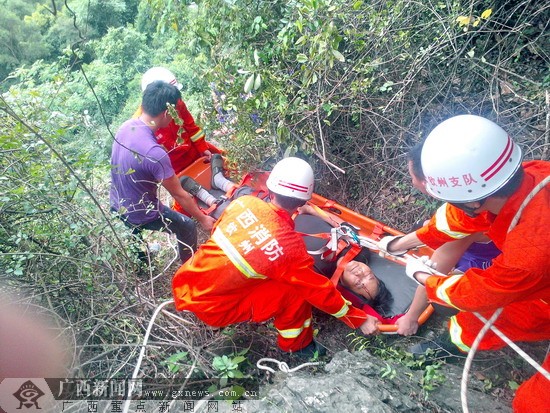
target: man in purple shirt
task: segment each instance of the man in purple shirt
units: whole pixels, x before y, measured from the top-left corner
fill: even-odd
[[[125,224],[139,232],[144,229],[165,231],[176,234],[180,259],[185,262],[196,248],[197,240],[197,233],[194,221],[188,217],[173,210],[162,204],[158,198],[158,189],[161,184],[177,202],[197,220],[205,230],[210,231],[216,219],[202,213],[192,198],[182,187],[175,174],[166,151],[158,144],[154,133],[158,129],[167,125],[172,119],[168,109],[168,105],[174,106],[181,97],[179,90],[174,86],[162,81],[152,82],[145,90],[142,99],[142,108],[143,112],[139,118],[126,121],[117,132],[112,148],[111,163],[111,180],[110,201],[111,209],[119,213]]]

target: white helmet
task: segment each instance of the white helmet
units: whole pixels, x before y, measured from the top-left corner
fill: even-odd
[[[426,189],[430,195],[441,200],[460,203],[471,202],[486,198],[501,188],[510,180],[521,164],[521,149],[500,126],[485,118],[472,115],[461,115],[450,118],[438,125],[428,136],[424,144],[421,156],[422,168],[426,178]]]
[[[310,200],[312,196],[314,183],[314,175],[311,166],[305,161],[299,158],[293,157],[288,157],[280,161],[275,165],[266,182],[268,189],[273,192],[280,195],[303,200]]]
[[[141,82],[141,88],[143,92],[148,85],[155,81],[161,80],[165,82],[176,86],[180,91],[182,88],[182,84],[178,83],[176,78],[174,74],[169,70],[163,67],[152,67],[143,74]]]

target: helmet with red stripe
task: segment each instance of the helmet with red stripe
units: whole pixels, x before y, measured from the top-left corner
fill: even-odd
[[[311,166],[305,161],[299,158],[293,157],[288,157],[280,161],[275,165],[266,182],[268,189],[274,193],[284,196],[304,200],[308,200],[312,197],[314,182],[314,175]]]
[[[144,73],[142,77],[141,84],[142,91],[144,91],[149,84],[155,81],[159,81],[160,80],[175,86],[180,90],[182,89],[182,84],[178,83],[176,78],[174,74],[169,70],[163,67],[152,67]]]
[[[521,165],[521,149],[500,126],[485,118],[473,115],[459,115],[446,120],[433,129],[426,139],[422,151],[421,158],[422,168],[426,178],[426,191],[435,198],[445,201],[462,203],[476,201],[486,198],[500,189],[509,181]]]

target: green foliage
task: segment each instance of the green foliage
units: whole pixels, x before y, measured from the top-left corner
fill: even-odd
[[[110,309],[126,303],[123,291],[117,281],[124,280],[137,266],[136,258],[127,255],[127,246],[133,242],[129,232],[120,221],[112,221],[104,198],[108,165],[103,157],[97,155],[93,142],[79,141],[76,137],[87,136],[79,129],[81,115],[68,105],[73,72],[58,73],[59,66],[38,63],[16,73],[22,81],[0,97],[0,123],[2,130],[0,137],[0,167],[2,171],[2,195],[0,199],[0,266],[5,269],[6,285],[36,297],[38,302],[59,313],[79,331],[98,330],[91,336],[81,338],[92,343],[116,341],[115,332],[122,328],[135,335],[138,331],[128,327],[123,316],[114,321],[108,315],[98,324],[96,311],[109,313],[101,302],[101,297],[109,297],[115,302],[107,304]],[[90,131],[89,137],[100,130],[91,125],[82,127]]]
[[[435,363],[433,364],[429,364],[424,367],[424,373],[421,382],[422,388],[425,395],[425,399],[427,399],[430,392],[434,390],[446,381],[445,375],[441,370],[441,363]]]
[[[509,380],[508,382],[508,386],[511,390],[515,390],[514,391],[518,389],[520,385],[515,381],[513,380]]]
[[[187,361],[188,359],[188,352],[182,351],[183,352],[178,352],[172,355],[162,362],[160,363],[167,367],[170,373],[175,374],[179,372],[182,366],[182,361]]]
[[[382,369],[381,373],[381,378],[387,378],[388,380],[392,380],[397,376],[397,372],[390,364],[386,363],[386,365],[384,369]]]
[[[31,63],[36,60],[49,55],[50,51],[50,46],[41,38],[39,27],[31,21],[26,20],[25,16],[30,15],[34,7],[33,2],[29,2],[20,0],[5,0],[0,3],[3,11],[0,15],[0,43],[2,46],[0,49],[0,79],[4,79],[13,70],[21,65]]]
[[[137,12],[138,1],[75,0],[69,3],[64,2],[23,2],[19,0],[4,0],[4,10],[8,11],[1,16],[0,42],[5,45],[0,54],[0,79],[4,79],[12,70],[25,64],[31,64],[41,58],[52,61],[68,47],[73,48],[89,39],[97,39],[105,35],[112,28],[124,27],[128,23],[132,22]],[[136,43],[131,41],[132,37],[127,37],[129,47]],[[137,62],[143,61],[138,53],[134,58],[138,58]],[[136,60],[126,60],[127,63]],[[146,61],[141,65],[147,65]],[[121,53],[120,58],[125,55]]]
[[[76,16],[76,25],[80,28],[81,32],[86,38],[91,39],[100,37],[106,34],[109,28],[124,26],[128,22],[133,21],[134,16],[137,12],[137,2],[133,1],[127,2],[123,0],[78,0],[70,5],[70,11],[66,7],[63,11],[71,16]]]
[[[352,338],[351,343],[356,351],[362,351],[366,350],[384,360],[405,366],[413,370],[421,370],[422,374],[419,383],[423,391],[426,401],[432,391],[445,382],[445,376],[441,369],[443,362],[438,361],[427,363],[425,358],[416,359],[409,353],[394,345],[388,345],[384,340],[379,337],[369,337],[359,336],[355,332],[348,335]],[[391,364],[387,362],[385,367],[380,372],[381,377],[390,380],[394,379],[397,375],[397,371]]]
[[[404,203],[387,212],[384,204],[366,203],[379,193],[367,183],[377,180],[384,187],[392,187],[406,175],[403,153],[441,120],[454,114],[468,112],[490,116],[497,99],[487,93],[511,75],[538,108],[545,105],[541,86],[548,62],[544,63],[545,40],[540,36],[544,12],[537,8],[535,1],[515,2],[493,8],[489,16],[486,3],[457,1],[428,4],[403,0],[348,3],[342,0],[308,0],[284,2],[206,0],[190,5],[174,1],[167,7],[159,1],[149,1],[152,14],[165,34],[171,30],[181,47],[180,52],[195,72],[195,79],[208,79],[213,90],[225,97],[217,105],[202,101],[209,115],[208,130],[217,131],[216,139],[242,166],[260,165],[268,156],[280,156],[288,148],[317,156],[341,167],[349,175],[340,179],[341,197],[353,194],[352,200],[364,208],[362,212],[396,226],[409,215],[410,205]],[[505,105],[516,108],[514,117],[520,117],[519,100],[509,100]],[[535,27],[531,36],[524,27],[525,18]],[[220,109],[231,114],[231,123],[219,115]],[[502,71],[491,81],[497,62]],[[527,65],[535,60],[541,64],[534,70]],[[511,66],[513,59],[522,69],[516,72]],[[545,114],[535,109],[540,124]],[[519,41],[516,37],[517,29],[526,35]],[[385,170],[382,181],[377,169]],[[383,163],[394,164],[395,168],[388,168]],[[256,144],[261,150],[250,150]],[[262,122],[249,122],[251,117]],[[500,106],[507,98],[498,100]]]
[[[146,43],[146,36],[130,26],[122,27],[110,28],[106,34],[99,39],[90,43],[90,47],[93,51],[96,59],[106,64],[124,65],[125,69],[130,73],[127,78],[127,82],[133,79],[136,74],[141,74],[149,68],[150,64],[149,60],[150,50]]]
[[[42,29],[44,41],[51,46],[52,52],[51,59],[54,59],[66,49],[79,44],[83,41],[84,34],[75,24],[73,16],[69,12],[58,14],[55,18],[51,18],[48,14],[47,24]]]
[[[220,386],[224,388],[227,384],[229,379],[237,378],[244,378],[245,374],[240,370],[242,368],[241,363],[247,360],[244,355],[247,351],[246,349],[236,354],[217,356],[213,358],[212,366],[217,373],[220,380]]]

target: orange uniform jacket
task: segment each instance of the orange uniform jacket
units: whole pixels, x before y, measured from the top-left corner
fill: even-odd
[[[550,255],[550,190],[547,185],[525,207],[518,223],[512,230],[508,232],[512,220],[524,200],[536,185],[550,174],[550,162],[536,161],[523,163],[525,174],[520,187],[507,201],[495,219],[488,234],[502,253],[493,260],[493,264],[485,270],[474,268],[467,270],[464,274],[447,277],[429,277],[426,283],[426,289],[430,300],[445,305],[449,305],[464,311],[450,319],[450,331],[453,342],[466,352],[483,324],[470,312],[481,312],[487,319],[497,308],[504,307],[504,311],[497,320],[495,326],[502,330],[510,339],[517,341],[536,341],[550,338]],[[505,344],[490,331],[481,342],[480,349],[500,348]]]
[[[166,127],[158,129],[155,134],[157,138],[158,143],[162,145],[168,153],[172,166],[177,174],[201,156],[209,148],[205,138],[205,134],[201,128],[196,124],[194,118],[188,110],[184,102],[180,98],[176,105],[176,110],[182,123],[180,126],[173,120]],[[141,106],[133,116],[138,117],[141,113]]]
[[[172,284],[175,303],[178,310],[190,310],[209,325],[219,327],[243,321],[261,322],[273,317],[279,334],[278,343],[284,351],[296,351],[308,345],[312,340],[311,305],[338,318],[352,328],[360,326],[368,318],[363,311],[351,306],[335,288],[328,278],[316,273],[312,268],[313,260],[308,254],[301,236],[294,231],[294,223],[287,212],[252,196],[243,196],[233,201],[224,212],[216,224],[210,239],[200,247],[193,258],[187,262],[176,272]]]
[[[419,229],[415,232],[418,238],[432,249],[436,249],[448,242],[464,238],[474,233],[481,232],[486,232],[489,228],[495,216],[488,212],[484,212],[475,217],[470,217],[462,210],[448,203],[441,205],[438,209],[427,225]]]

